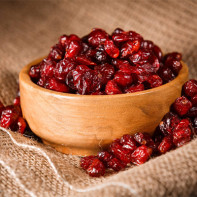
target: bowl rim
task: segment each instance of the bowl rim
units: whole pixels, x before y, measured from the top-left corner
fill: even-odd
[[[109,95],[83,95],[73,94],[69,93],[59,92],[52,90],[46,89],[34,83],[31,79],[29,75],[29,70],[31,66],[36,64],[38,63],[46,57],[45,55],[44,57],[35,59],[22,68],[22,69],[19,74],[19,84],[21,80],[22,82],[31,87],[38,90],[38,91],[42,91],[48,94],[60,97],[69,98],[75,98],[75,99],[79,98],[92,99],[92,98],[99,99],[120,98],[119,97],[123,98],[124,97],[130,97],[140,95],[149,94],[155,92],[161,91],[169,87],[170,86],[174,86],[179,82],[177,81],[183,80],[184,77],[185,79],[185,75],[188,75],[188,66],[182,61],[181,60],[182,66],[182,68],[176,78],[169,82],[165,84],[155,88],[150,89],[132,93],[128,93]]]

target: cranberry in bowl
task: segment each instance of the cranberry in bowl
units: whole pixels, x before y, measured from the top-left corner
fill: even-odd
[[[57,44],[51,48],[51,50],[47,57],[36,60],[24,67],[20,74],[21,105],[23,113],[33,132],[43,139],[44,143],[52,145],[59,151],[72,154],[81,155],[86,155],[93,154],[104,148],[114,139],[128,133],[133,134],[140,131],[145,132],[152,133],[164,114],[168,111],[171,104],[181,93],[181,88],[188,77],[188,68],[181,60],[181,55],[175,52],[163,56],[159,47],[150,41],[144,40],[142,36],[132,31],[126,32],[118,28],[110,35],[103,30],[99,29],[95,29],[88,35],[81,38],[73,34],[69,36],[63,35]]]

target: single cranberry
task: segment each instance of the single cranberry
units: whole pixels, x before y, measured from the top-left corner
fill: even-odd
[[[133,65],[132,67],[127,60],[113,59],[112,62],[113,65],[118,69],[124,73],[131,74],[136,72],[136,69]]]
[[[132,76],[128,74],[121,71],[120,71],[116,72],[116,73],[114,77],[114,79],[118,85],[123,86],[121,87],[130,86],[132,84],[133,80]]]
[[[88,41],[91,46],[96,47],[101,44],[105,42],[107,40],[108,36],[108,35],[104,30],[100,29],[93,29],[93,30],[89,35]]]
[[[96,62],[101,63],[107,62],[108,58],[108,56],[103,46],[101,45],[99,45],[96,49],[95,54],[93,55]]]
[[[119,50],[115,45],[112,40],[106,40],[104,44],[105,51],[106,51],[109,56],[113,58],[117,58],[118,57],[120,52],[119,51]]]
[[[191,98],[192,106],[197,106],[197,94],[196,94]]]
[[[177,98],[173,104],[173,108],[176,113],[181,116],[185,115],[189,111],[192,106],[192,103],[184,96]]]
[[[142,65],[148,62],[151,55],[152,57],[153,55],[154,54],[150,51],[145,49],[141,49],[137,52],[132,54],[129,58],[130,62],[135,65],[140,65],[138,64]]]
[[[121,94],[122,92],[120,88],[119,88],[117,84],[114,80],[111,80],[107,82],[105,89],[106,94],[110,95],[117,94]]]
[[[174,73],[177,75],[181,69],[182,67],[182,65],[180,61],[176,59],[168,58],[165,62],[165,66],[170,68],[173,72]]]
[[[53,60],[61,60],[63,58],[64,54],[64,48],[61,46],[63,45],[57,44],[56,45],[52,47],[48,56],[50,58]]]
[[[183,89],[183,94],[187,96],[187,97],[191,97],[195,95],[196,93],[197,95],[197,80],[192,79],[188,81],[184,84]]]
[[[119,45],[119,44],[127,41],[131,39],[131,36],[126,32],[117,32],[112,34],[112,39],[115,43]]]
[[[188,119],[185,119],[181,120],[179,124],[176,127],[173,132],[173,143],[178,147],[179,147],[191,140],[191,135],[192,133],[190,127],[190,123]]]
[[[162,79],[157,75],[152,75],[148,77],[147,81],[149,85],[150,88],[153,88],[161,86],[163,83]]]
[[[69,36],[65,35],[63,35],[59,38],[59,42],[64,49],[66,48],[69,43]]]
[[[37,85],[42,86],[40,87],[44,87],[46,82],[46,78],[44,77],[43,77],[39,79],[37,83]]]
[[[79,41],[80,43],[81,40],[78,36],[74,34],[70,34],[69,37],[69,41]]]
[[[90,176],[95,177],[103,176],[105,173],[105,167],[104,165],[99,159],[95,158],[90,165],[87,170],[87,172]]]
[[[183,60],[182,59],[182,55],[180,53],[176,52],[171,52],[173,53],[169,53],[164,56],[164,62],[168,59],[175,59],[179,61]]]
[[[155,144],[150,135],[147,133],[145,133],[139,132],[135,134],[134,137],[135,141],[139,144],[141,145],[145,145],[153,149],[155,149]]]
[[[26,121],[21,117],[19,117],[17,122],[18,128],[18,132],[22,134],[24,134],[24,132],[27,126]]]
[[[137,147],[136,142],[133,137],[133,136],[126,134],[127,135],[123,135],[120,139],[120,142],[123,148],[128,150],[128,151],[132,153]]]
[[[163,118],[159,125],[159,129],[163,134],[163,135],[167,136],[168,135],[172,135],[173,131],[178,124],[179,124],[180,120],[180,119],[177,115],[172,112],[168,112]]]
[[[126,166],[126,164],[125,164],[118,159],[116,158],[112,158],[111,160],[107,162],[107,166],[110,168],[111,168],[115,171],[119,171],[125,168]]]
[[[130,37],[130,40],[133,40],[131,41],[135,40],[139,40],[141,44],[142,40],[143,42],[143,37],[139,34],[133,31],[129,31],[127,32]]]
[[[142,40],[141,47],[141,48],[148,49],[148,50],[152,50],[154,46],[154,43],[152,41],[148,40],[144,40],[143,42]]]
[[[161,154],[163,154],[170,150],[171,150],[172,146],[173,146],[172,137],[171,136],[167,136],[165,137],[164,137],[160,144],[159,143],[158,149]]]
[[[143,145],[139,147],[132,153],[131,158],[133,164],[138,165],[145,163],[150,157],[152,153],[152,149],[146,146],[147,145]]]
[[[115,34],[122,33],[124,32],[124,30],[120,28],[117,28],[113,31],[112,36]]]
[[[30,76],[32,80],[37,80],[35,81],[39,80],[40,76],[40,65],[39,64],[37,65],[31,66],[30,70],[29,71],[29,76]]]
[[[128,57],[128,56],[133,54],[133,53],[138,51],[140,47],[140,43],[139,40],[135,40],[131,41],[130,40],[128,41],[122,45],[121,50],[121,57],[123,58]]]
[[[175,76],[171,69],[170,68],[166,68],[164,67],[159,70],[159,75],[165,83],[167,83],[171,81],[175,78]]]
[[[90,48],[88,44],[82,41],[81,46],[82,44],[82,49],[80,54],[83,55],[87,54],[86,53]]]
[[[92,155],[90,156],[82,157],[80,160],[80,166],[85,170],[87,170],[90,165],[92,164],[93,160],[97,158],[97,157]]]
[[[76,57],[76,62],[79,64],[84,65],[88,65],[95,66],[96,64],[96,63],[87,58],[85,55],[81,55]]]
[[[60,92],[65,92],[65,93],[69,92],[69,90],[68,86],[64,83],[61,82],[54,78],[49,78],[51,79],[48,79],[45,85],[45,88],[52,90],[54,90]]]
[[[139,84],[137,85],[133,85],[129,87],[129,88],[124,91],[127,93],[132,93],[140,91],[143,91],[144,89],[144,85],[143,84]]]
[[[15,123],[16,124],[18,119],[21,114],[21,112],[19,108],[19,106],[15,106],[11,105],[6,107],[5,107],[3,111],[2,110],[1,119],[1,127],[8,128],[10,128],[15,127]]]
[[[68,45],[66,49],[65,58],[72,58],[77,55],[79,54],[82,49],[82,47],[81,42],[74,40],[72,41],[71,41],[69,45]]]
[[[64,81],[65,82],[67,76],[69,72],[69,71],[73,70],[76,66],[76,64],[74,60],[69,58],[64,58],[64,59],[57,63],[54,69],[54,77],[61,81]]]
[[[189,117],[193,117],[193,118],[197,117],[197,106],[195,106],[191,108],[190,109],[186,115]]]
[[[162,61],[163,57],[163,54],[160,48],[156,45],[155,46],[154,44],[153,51],[155,55],[159,60],[160,61]]]
[[[109,152],[110,152],[117,158],[121,161],[125,163],[130,163],[131,161],[131,155],[129,150],[128,149],[124,149],[120,143],[116,142],[112,142],[111,146],[110,144]]]
[[[90,60],[94,59],[96,52],[97,52],[96,49],[94,49],[90,47],[85,53],[84,55],[89,59],[92,59]]]
[[[14,105],[19,105],[20,107],[20,96],[19,96],[15,98],[13,102]]]
[[[105,164],[113,158],[113,155],[111,154],[107,151],[101,151],[103,152],[99,152],[98,155],[98,159],[105,163]]]
[[[56,64],[54,61],[46,59],[44,59],[41,63],[40,70],[40,74],[41,78],[49,78],[53,77],[54,73],[54,69]]]

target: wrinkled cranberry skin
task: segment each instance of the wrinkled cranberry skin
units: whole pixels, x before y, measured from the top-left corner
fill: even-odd
[[[32,65],[29,71],[29,75],[32,79],[37,81],[38,79],[39,81],[40,75],[40,65],[34,65],[33,67]]]
[[[124,91],[127,93],[132,93],[140,91],[143,91],[144,89],[144,85],[143,84],[139,84],[137,85],[133,85],[129,87],[129,88]]]
[[[25,128],[26,130],[27,125],[25,121],[22,117],[19,117],[18,120],[17,125],[18,123],[18,131],[19,133],[24,134]]]
[[[90,165],[87,170],[87,172],[90,176],[95,177],[103,176],[105,173],[105,167],[103,163],[98,159],[96,159],[98,158],[94,159]]]
[[[80,160],[80,166],[85,170],[89,169],[88,168],[92,163],[95,158],[97,158],[97,157],[92,155],[90,156],[82,157]]]
[[[147,81],[149,85],[150,88],[153,88],[161,86],[163,83],[162,79],[157,75],[152,75],[148,77]]]
[[[166,67],[162,68],[163,69],[159,70],[159,75],[165,83],[167,83],[171,81],[175,78],[175,76],[171,69],[169,68],[164,68]]]
[[[156,45],[155,46],[154,44],[153,51],[155,55],[159,60],[160,61],[162,61],[163,57],[163,54],[160,48]]]
[[[117,84],[123,87],[127,86],[126,87],[131,85],[133,81],[133,80],[132,76],[126,73],[119,71],[117,72],[116,73],[114,77],[114,81],[115,80]]]
[[[98,159],[105,163],[109,162],[113,157],[114,156],[109,153],[110,152],[105,151],[101,151],[103,152],[99,152],[98,155]]]
[[[80,55],[82,56],[78,56],[76,57],[76,61],[78,64],[85,65],[91,65],[95,66],[97,64],[95,63],[89,59],[85,56]]]
[[[181,62],[175,59],[170,58],[172,59],[168,58],[165,62],[164,66],[165,64],[165,67],[169,67],[173,72],[174,73],[177,75],[181,69],[182,67],[182,66]]]
[[[79,54],[82,49],[81,43],[78,41],[75,40],[71,41],[69,45],[68,45],[66,49],[65,58],[72,58],[77,55]]]
[[[173,108],[176,113],[181,116],[185,115],[189,111],[192,106],[192,104],[186,97],[182,96],[182,97],[177,98],[173,104]]]
[[[197,80],[192,79],[188,81],[184,84],[183,89],[183,94],[188,97],[191,97],[195,95],[196,93],[197,95]]]
[[[160,144],[159,143],[158,149],[161,154],[165,154],[167,151],[171,150],[172,146],[173,146],[172,137],[171,136],[167,136],[165,137],[164,137]]]
[[[112,158],[111,160],[107,162],[107,166],[110,168],[111,168],[115,171],[119,171],[125,168],[126,166],[126,164],[125,164],[118,159],[116,158]]]
[[[191,98],[192,107],[193,106],[197,106],[197,94],[195,95]]]
[[[171,52],[173,53],[169,53],[164,56],[164,62],[169,59],[175,59],[179,61],[183,60],[182,59],[182,55],[180,53],[176,52]]]
[[[64,48],[59,44],[56,45],[52,47],[50,52],[48,56],[48,58],[52,59],[53,60],[61,60],[63,58],[64,54]]]
[[[136,142],[133,137],[133,136],[126,134],[127,135],[123,135],[120,139],[120,142],[123,148],[126,149],[131,153],[137,148],[137,146]]]
[[[59,38],[59,42],[64,49],[66,48],[66,47],[69,43],[69,36],[65,35],[63,35]]]
[[[55,62],[51,60],[45,59],[44,58],[43,62],[41,62],[40,70],[40,74],[41,78],[52,78],[54,74]]]
[[[109,80],[111,81],[108,81],[107,85],[106,83],[105,91],[108,95],[119,94],[123,93],[122,92],[120,88],[119,88],[117,84],[114,80]]]
[[[120,52],[119,51],[119,50],[115,45],[112,40],[106,40],[104,46],[105,50],[109,56],[113,58],[117,58],[118,57]]]
[[[145,163],[150,157],[152,153],[152,149],[146,146],[147,145],[143,145],[139,147],[132,153],[131,158],[131,160],[133,164],[138,165]]]
[[[141,47],[141,48],[148,49],[148,50],[152,50],[154,46],[154,43],[152,41],[148,40],[144,40],[143,42],[142,40]]]

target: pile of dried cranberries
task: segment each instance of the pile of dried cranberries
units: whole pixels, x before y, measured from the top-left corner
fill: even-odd
[[[171,106],[170,111],[165,115],[160,123],[156,129],[152,138],[149,134],[140,132],[132,136],[128,134],[123,136],[119,139],[114,140],[106,151],[99,152],[97,156],[92,156],[82,157],[80,161],[81,167],[91,176],[96,177],[104,175],[106,169],[112,169],[115,171],[119,171],[125,168],[129,164],[139,165],[144,163],[152,156],[163,154],[170,150],[183,145],[190,141],[197,133],[197,80],[190,80],[185,83],[182,89],[182,96],[176,99],[174,103]]]
[[[38,64],[31,67],[29,74],[33,82],[42,87],[56,91],[63,92],[86,95],[107,95],[136,92],[160,86],[174,79],[178,74],[182,67],[181,62],[182,55],[176,52],[170,53],[163,56],[160,48],[151,41],[143,39],[141,35],[133,31],[126,32],[119,28],[118,28],[110,35],[101,29],[93,29],[91,33],[81,38],[74,34],[61,36],[58,43],[52,47],[47,57]]]

